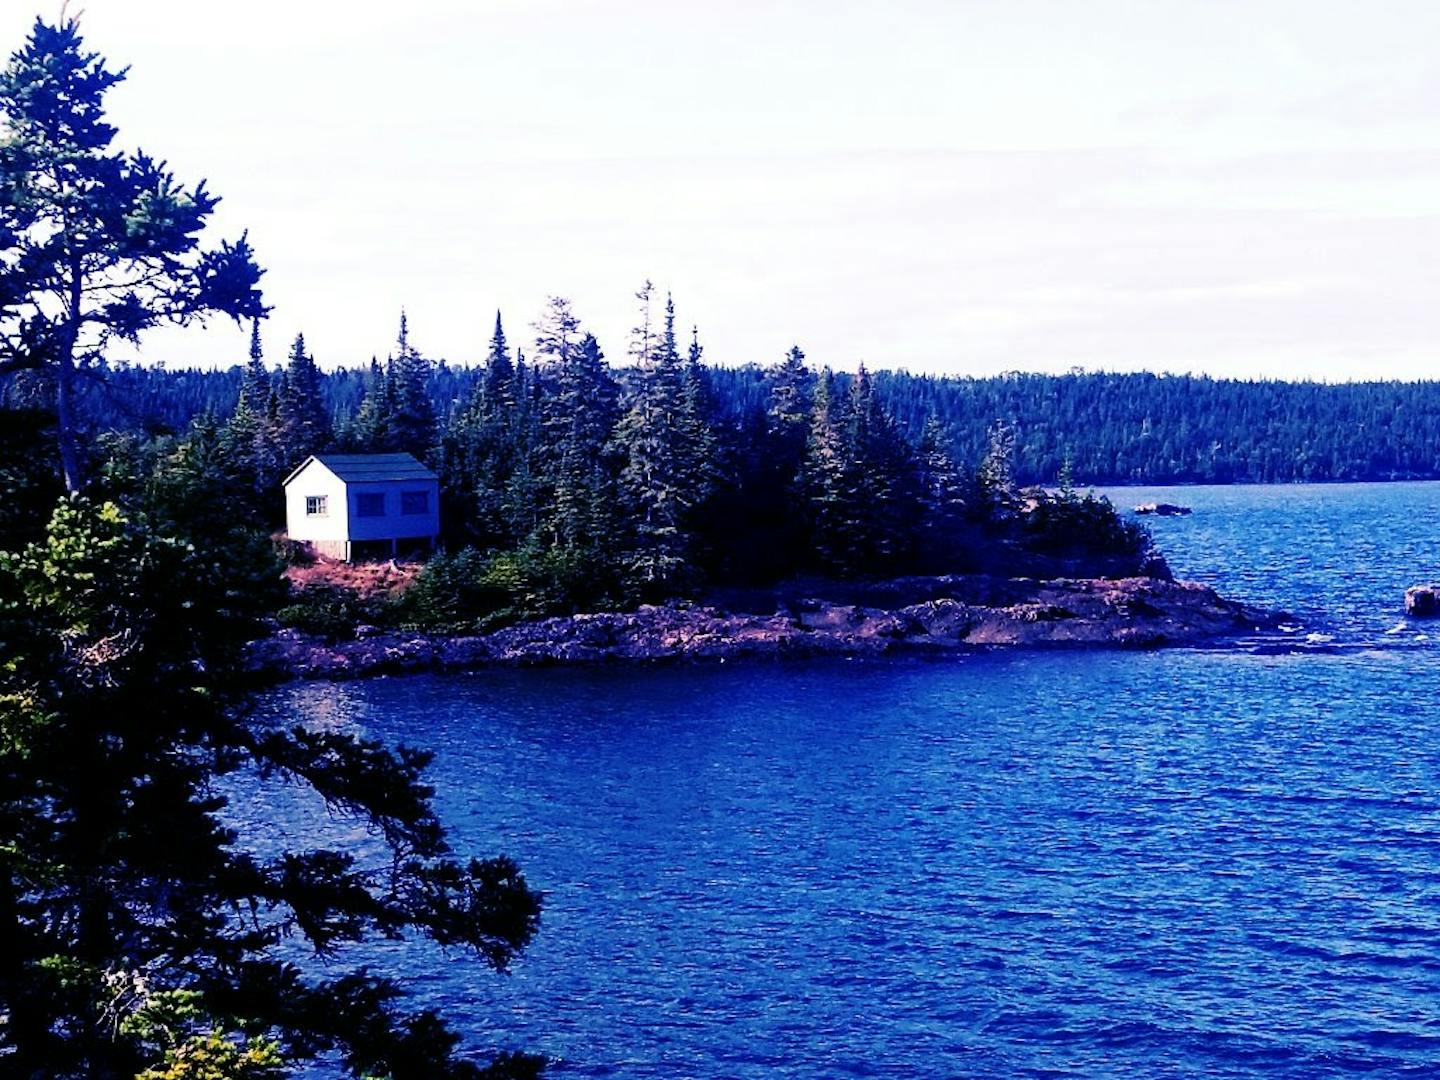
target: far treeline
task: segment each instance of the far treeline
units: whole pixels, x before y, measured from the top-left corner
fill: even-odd
[[[1019,484],[1056,484],[1068,463],[1076,483],[1084,485],[1329,482],[1440,479],[1440,381],[1331,383],[1215,379],[1206,376],[1087,372],[1054,375],[1013,373],[983,378],[935,376],[883,371],[871,375],[875,397],[911,439],[918,439],[932,416],[947,451],[958,460],[976,462],[986,453],[988,427],[998,419],[1014,430],[1014,477]],[[245,379],[244,366],[221,370],[124,367],[105,372],[104,391],[90,394],[89,412],[97,429],[126,428],[178,432],[207,412],[223,419],[233,413]],[[741,427],[765,409],[766,383],[762,366],[707,367],[708,390],[719,417]],[[349,426],[375,377],[368,367],[318,373],[316,389],[325,414],[342,433]],[[480,366],[440,363],[431,366],[425,384],[436,415],[444,419],[470,398],[483,373]],[[837,387],[846,393],[851,376],[836,374]]]

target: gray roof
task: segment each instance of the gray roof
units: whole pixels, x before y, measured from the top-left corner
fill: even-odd
[[[408,453],[358,454],[325,454],[314,455],[314,459],[322,464],[344,482],[374,482],[420,480],[437,480],[436,475],[412,455]]]

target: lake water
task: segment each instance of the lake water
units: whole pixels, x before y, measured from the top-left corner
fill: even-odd
[[[1175,501],[1194,506],[1194,516],[1152,522],[1178,576],[1211,582],[1230,596],[1295,611],[1305,623],[1281,651],[1241,646],[1139,653],[989,653],[934,660],[719,665],[695,668],[514,671],[294,686],[275,695],[274,708],[439,751],[432,775],[460,851],[512,854],[547,897],[542,932],[508,978],[417,945],[386,946],[369,955],[400,973],[421,1001],[443,1005],[477,1049],[517,1046],[553,1055],[560,1077],[1292,1077],[1440,1075],[1440,718],[1432,704],[1440,674],[1440,636],[1401,619],[1403,587],[1440,574],[1440,484],[1335,487],[1123,489],[1116,502]]]

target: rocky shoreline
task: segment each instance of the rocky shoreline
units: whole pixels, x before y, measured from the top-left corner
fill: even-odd
[[[577,614],[522,623],[485,634],[450,636],[359,628],[354,640],[330,641],[287,628],[252,644],[251,661],[257,674],[276,679],[347,679],[380,674],[465,670],[493,666],[726,659],[740,657],[870,656],[905,653],[940,653],[990,647],[1152,648],[1193,644],[1226,636],[1273,629],[1286,617],[1226,600],[1204,585],[1151,578],[1039,580],[956,576],[879,582],[830,594],[837,598],[770,596],[773,607],[749,598],[748,608],[770,607],[769,614],[748,613],[731,605],[666,604],[622,613]]]

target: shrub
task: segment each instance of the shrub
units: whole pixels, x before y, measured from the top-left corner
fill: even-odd
[[[1133,561],[1138,569],[1151,551],[1152,541],[1149,531],[1142,525],[1123,517],[1105,497],[1089,493],[1083,496],[1068,491],[1057,495],[1042,491],[1035,494],[1033,505],[1024,518],[1024,543],[1030,550],[1049,555],[1078,557],[1084,556]]]

